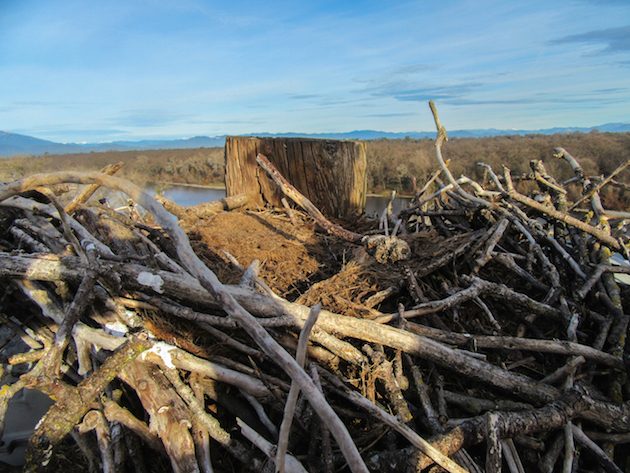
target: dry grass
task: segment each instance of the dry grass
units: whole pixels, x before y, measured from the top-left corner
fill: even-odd
[[[100,169],[110,163],[122,161],[125,165],[118,175],[129,179],[139,184],[150,182],[172,182],[207,185],[223,183],[224,167],[223,148],[200,148],[194,149],[127,151],[120,151],[59,155],[49,155],[37,157],[20,157],[8,159],[0,159],[0,179],[5,181],[17,179],[35,173],[63,170],[91,171]]]
[[[290,299],[297,297],[305,287],[320,279],[328,277],[338,270],[337,253],[342,252],[343,243],[339,243],[316,231],[314,224],[300,212],[295,212],[296,218],[300,218],[300,225],[294,226],[284,214],[270,211],[258,212],[225,212],[203,220],[194,219],[189,221],[185,219],[182,223],[189,236],[194,249],[207,265],[214,270],[222,281],[237,284],[243,274],[231,264],[225,254],[226,251],[236,258],[243,267],[247,267],[255,260],[260,261],[260,276],[276,292]]]

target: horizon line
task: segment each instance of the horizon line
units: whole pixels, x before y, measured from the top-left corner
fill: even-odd
[[[198,134],[194,135],[174,137],[125,138],[112,140],[98,141],[89,141],[85,140],[75,141],[57,141],[47,138],[41,138],[39,134],[29,134],[24,132],[14,131],[9,131],[0,129],[0,133],[20,135],[53,142],[59,144],[69,145],[74,144],[78,145],[105,144],[124,142],[159,141],[179,141],[190,140],[196,138],[223,138],[229,136],[250,136],[254,137],[258,136],[271,135],[281,137],[285,135],[336,135],[365,132],[401,135],[403,136],[413,134],[433,134],[437,132],[433,130],[421,130],[389,131],[374,129],[353,129],[346,131],[336,131],[314,132],[292,131],[272,132],[264,131],[240,133],[226,133],[210,135],[211,134],[202,135]],[[468,132],[478,131],[525,132],[533,132],[557,129],[572,129],[595,130],[599,127],[614,125],[621,125],[630,126],[630,122],[607,122],[596,125],[586,126],[571,125],[563,126],[556,126],[544,128],[497,128],[493,127],[485,128],[462,128],[447,130],[447,133]]]

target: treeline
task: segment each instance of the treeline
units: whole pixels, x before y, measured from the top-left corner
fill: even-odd
[[[630,133],[605,133],[593,132],[586,134],[577,133],[571,134],[512,136],[481,138],[459,138],[448,141],[443,147],[444,158],[450,160],[450,168],[455,176],[464,174],[477,179],[483,179],[483,172],[475,163],[482,161],[491,165],[498,172],[502,172],[502,165],[506,165],[516,174],[528,172],[530,160],[542,160],[552,175],[567,178],[571,177],[571,171],[566,164],[553,157],[553,148],[564,147],[578,159],[588,175],[608,175],[621,163],[630,158]],[[172,182],[207,185],[224,183],[224,157],[222,148],[202,148],[198,149],[112,152],[15,158],[0,160],[0,179],[5,181],[19,178],[29,174],[66,169],[83,171],[99,169],[112,162],[122,161],[126,164],[120,174],[138,183],[153,182]],[[428,139],[420,140],[405,139],[401,140],[381,140],[369,141],[367,147],[369,191],[375,193],[394,190],[405,193],[412,192],[412,177],[423,183],[436,167],[433,141]],[[629,208],[628,195],[622,189],[610,187],[603,195],[613,208]]]

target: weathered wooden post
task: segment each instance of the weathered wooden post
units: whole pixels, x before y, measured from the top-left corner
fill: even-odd
[[[353,218],[362,213],[365,207],[367,182],[366,175],[367,169],[365,144],[361,142],[294,138],[227,137],[225,148],[225,180],[227,196],[247,193],[251,195],[251,201],[260,205],[269,204],[280,207],[282,196],[276,186],[256,163],[256,155],[261,152],[275,165],[285,178],[318,207],[326,216],[348,219]]]

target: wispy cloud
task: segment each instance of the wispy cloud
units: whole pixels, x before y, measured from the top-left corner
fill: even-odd
[[[292,94],[287,97],[291,100],[305,100],[318,99],[323,97],[323,95],[319,94]]]
[[[364,98],[349,97],[344,95],[332,94],[304,94],[302,95],[294,95],[290,97],[290,99],[304,102],[305,107],[295,108],[291,108],[291,110],[298,111],[302,110],[325,109],[345,105],[358,104],[363,102]]]
[[[617,97],[605,96],[598,94],[594,94],[594,96],[584,95],[569,96],[547,95],[535,94],[531,96],[506,99],[468,99],[460,98],[444,100],[444,103],[461,106],[502,105],[562,105],[585,106],[591,107],[596,106],[603,106],[608,104],[612,104],[618,101]]]
[[[614,88],[611,88],[595,89],[590,93],[592,94],[605,95],[619,93],[627,92],[629,89],[624,87],[618,87]]]
[[[411,112],[393,112],[391,113],[379,113],[367,114],[363,115],[364,117],[369,118],[385,118],[404,117],[417,115],[417,113]]]
[[[187,123],[193,125],[193,124],[210,125],[254,125],[259,124],[265,121],[261,119],[236,119],[214,120],[194,119],[192,120],[187,120]]]
[[[576,107],[588,106],[593,107],[616,103],[620,100],[615,94],[619,91],[624,91],[624,88],[615,88],[611,89],[601,89],[581,94],[569,93],[536,93],[531,95],[504,99],[500,98],[483,98],[479,99],[471,98],[460,98],[444,100],[444,103],[451,105],[473,105],[477,106],[482,105],[570,105]]]
[[[391,74],[396,75],[406,75],[429,71],[434,70],[437,66],[426,64],[421,63],[415,64],[404,65],[397,68],[393,70]]]
[[[550,41],[550,44],[563,44],[572,43],[595,44],[600,44],[605,45],[601,52],[608,53],[626,52],[630,50],[630,25],[621,27],[604,29],[591,31],[579,34],[570,35]]]
[[[462,98],[475,91],[480,89],[484,84],[477,82],[464,83],[442,86],[437,86],[419,87],[407,82],[396,82],[392,83],[384,83],[364,90],[368,92],[375,97],[391,97],[404,102],[411,101],[415,102],[420,101],[424,101],[432,99],[437,100],[452,100]]]
[[[176,112],[168,110],[156,109],[134,109],[123,111],[116,115],[111,117],[110,121],[120,126],[141,127],[153,127],[167,125],[180,122],[193,116],[188,113]]]
[[[113,128],[95,129],[74,129],[63,128],[55,131],[60,133],[65,132],[82,136],[100,136],[117,135],[124,134],[127,132],[125,130]]]

